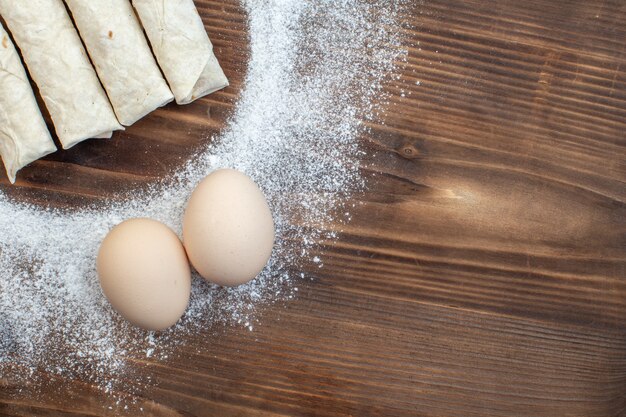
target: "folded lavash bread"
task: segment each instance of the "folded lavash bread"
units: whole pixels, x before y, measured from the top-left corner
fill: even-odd
[[[117,120],[106,95],[84,49],[77,32],[61,0],[0,0],[0,14],[4,20],[22,54],[25,63],[33,80],[37,86],[51,117],[61,144],[66,149],[88,138],[101,137],[111,137],[112,131],[123,129]]]
[[[175,97],[178,104],[187,104],[201,97],[228,86],[228,81],[221,68],[213,52],[213,47],[204,27],[203,23],[192,0],[131,0],[150,42],[153,51]]]
[[[36,160],[55,151],[56,147],[52,139],[38,106],[29,80],[15,48],[5,29],[0,22],[0,152],[9,180],[14,184],[17,171]]]
[[[65,0],[101,81],[112,105],[118,120],[122,125],[129,126],[157,108],[171,102],[174,98],[153,56],[142,29],[129,0]]]

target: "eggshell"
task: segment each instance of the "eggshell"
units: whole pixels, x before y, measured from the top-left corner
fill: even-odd
[[[214,172],[201,181],[192,194],[185,212],[183,224],[183,242],[191,263],[202,277],[209,281],[222,286],[236,286],[254,279],[262,270],[270,258],[273,249],[275,232],[273,219],[267,201],[258,186],[246,174],[230,169],[223,169]]]
[[[140,218],[125,221],[111,230],[102,243],[97,258],[97,270],[103,292],[115,310],[133,324],[148,330],[163,330],[175,324],[181,317],[188,305],[191,289],[191,271],[182,243],[174,232],[162,223],[148,219]]]

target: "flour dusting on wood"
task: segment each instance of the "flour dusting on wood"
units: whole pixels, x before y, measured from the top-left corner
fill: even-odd
[[[110,203],[69,212],[13,202],[0,191],[0,373],[5,379],[25,382],[42,373],[68,378],[79,378],[106,390],[121,389],[132,392],[132,384],[150,384],[128,374],[127,358],[146,357],[164,361],[184,334],[202,332],[215,323],[245,327],[253,332],[257,308],[269,303],[283,302],[295,296],[299,279],[306,278],[297,267],[304,262],[324,263],[312,250],[320,238],[334,238],[327,230],[328,223],[350,218],[350,207],[341,206],[346,196],[364,187],[358,166],[362,154],[358,139],[366,128],[365,121],[376,118],[385,100],[382,87],[406,55],[399,43],[401,1],[324,0],[248,0],[243,3],[248,16],[251,56],[245,83],[238,105],[227,127],[218,137],[208,138],[206,148],[190,159],[185,169],[140,192],[129,194],[124,203]],[[113,312],[102,295],[95,270],[95,258],[101,240],[114,225],[131,217],[150,217],[162,221],[180,234],[183,209],[193,187],[207,174],[220,167],[236,168],[248,174],[259,184],[269,200],[277,226],[277,245],[269,265],[256,280],[239,288],[229,289],[214,287],[194,276],[191,304],[183,319],[172,329],[157,335],[132,328]]]

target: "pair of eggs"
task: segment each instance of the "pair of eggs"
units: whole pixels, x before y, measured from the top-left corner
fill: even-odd
[[[235,286],[243,284],[255,278],[270,258],[274,242],[274,224],[267,201],[258,186],[247,175],[231,169],[223,169],[214,172],[201,181],[190,197],[183,219],[183,241],[167,226],[157,221],[145,218],[130,219],[114,227],[102,242],[97,259],[97,271],[103,293],[116,311],[133,324],[148,330],[163,330],[175,324],[184,313],[188,305],[191,291],[191,264],[203,278],[215,284],[226,286]]]

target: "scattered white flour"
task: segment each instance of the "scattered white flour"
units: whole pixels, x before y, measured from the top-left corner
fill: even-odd
[[[350,218],[349,207],[341,207],[346,195],[363,187],[358,161],[361,155],[358,139],[365,129],[363,121],[377,117],[383,84],[404,54],[400,45],[398,14],[402,11],[399,0],[248,0],[243,2],[248,15],[251,57],[242,95],[227,128],[187,164],[186,168],[146,190],[128,195],[121,204],[109,203],[87,209],[64,211],[13,202],[0,191],[0,377],[27,378],[39,371],[85,380],[108,391],[118,383],[116,376],[126,365],[126,358],[140,356],[164,360],[181,334],[201,331],[217,321],[253,330],[256,306],[284,300],[294,297],[298,280],[305,278],[298,268],[303,261],[324,264],[311,250],[320,238],[334,237],[324,231],[333,217]],[[195,277],[190,307],[180,324],[158,335],[131,328],[111,310],[100,290],[95,270],[95,259],[100,242],[113,226],[131,217],[153,217],[180,232],[183,209],[194,185],[206,175],[219,167],[232,167],[246,172],[260,185],[271,205],[277,225],[277,245],[271,262],[253,283],[234,289],[216,288]]]

